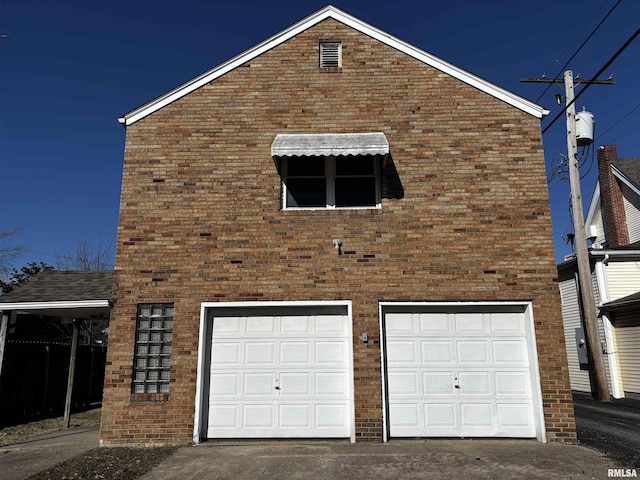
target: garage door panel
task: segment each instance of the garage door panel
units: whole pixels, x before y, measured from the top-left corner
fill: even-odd
[[[288,314],[278,315],[232,316],[213,317],[210,363],[208,438],[259,438],[350,437],[351,424],[349,414],[352,410],[349,369],[351,364],[349,356],[349,327],[347,315],[322,314],[292,315],[290,308]]]
[[[219,404],[210,408],[208,416],[209,420],[209,426],[218,429],[234,428],[238,425],[239,419],[238,413],[239,405],[231,405]]]
[[[490,316],[490,330],[493,335],[524,335],[525,333],[524,317],[520,314],[504,313],[492,313]]]
[[[311,395],[310,386],[310,373],[300,372],[298,373],[282,373],[280,376],[280,387],[279,396],[282,398],[289,396],[304,396],[308,397]],[[274,386],[271,390],[275,391]]]
[[[243,384],[243,391],[241,396],[248,396],[253,397],[257,396],[264,397],[273,397],[274,395],[275,374],[271,372],[264,372],[262,373],[244,373],[243,376],[244,381]]]
[[[408,340],[406,341],[389,341],[387,344],[387,360],[389,365],[392,366],[407,364],[411,364],[413,365],[418,363],[416,352],[416,341],[412,340]]]
[[[385,317],[385,326],[387,333],[395,335],[412,335],[417,333],[414,325],[413,314],[409,313],[388,313]]]
[[[492,342],[494,363],[499,364],[506,364],[522,366],[527,366],[526,345],[524,340],[513,340],[511,341],[501,340]]]
[[[536,437],[533,403],[532,373],[529,367],[528,347],[523,313],[512,312],[432,312],[423,313],[385,312],[384,321],[385,333],[386,373],[390,436],[465,436]],[[386,329],[388,316],[392,318],[392,330]]]
[[[401,404],[394,404],[390,405],[390,414],[393,419],[393,425],[399,427],[420,427],[419,414],[420,405],[417,403],[403,403]]]
[[[489,364],[489,357],[487,341],[483,340],[475,340],[473,341],[456,341],[457,359],[458,363],[462,364],[466,363],[481,364]]]
[[[403,396],[410,395],[417,396],[419,391],[418,372],[394,372],[389,374],[388,379],[390,392],[394,392],[389,395],[391,396]]]
[[[347,388],[348,378],[344,372],[328,372],[324,373],[315,373],[315,396],[323,397],[324,398],[329,397],[346,398],[348,394]]]
[[[324,429],[343,429],[348,428],[348,408],[343,404],[318,404],[315,406],[316,420],[316,427]]]
[[[213,326],[213,334],[219,337],[226,335],[239,335],[243,333],[243,329],[244,325],[243,318],[239,317],[219,317],[216,321]]]
[[[334,337],[346,337],[348,334],[348,319],[346,315],[320,315],[315,317],[315,333],[318,335],[324,335]]]
[[[242,426],[246,429],[254,429],[258,428],[262,429],[267,428],[273,428],[275,421],[274,406],[270,404],[245,404],[243,407],[243,413]]]
[[[276,326],[276,319],[272,316],[256,316],[254,317],[248,317],[245,319],[246,325],[246,333],[248,336],[255,335],[268,335],[272,336],[277,333]]]
[[[263,366],[267,365],[271,366],[275,365],[276,359],[274,342],[263,342],[259,343],[255,342],[246,342],[244,349],[245,354],[244,359],[244,364],[248,366]]]
[[[436,403],[432,404],[424,404],[425,420],[425,427],[438,427],[440,428],[445,427],[455,428],[458,423],[456,416],[456,405],[452,403]]]
[[[488,396],[493,395],[493,390],[490,378],[490,372],[487,371],[483,372],[474,371],[470,372],[460,371],[458,377],[460,391],[460,395],[486,395]]]
[[[322,341],[317,341],[315,344],[315,363],[318,365],[328,366],[341,365],[345,365],[348,363],[347,352],[347,345],[345,341],[338,342]]]
[[[280,343],[280,365],[303,366],[309,366],[311,361],[311,346],[309,341],[301,342],[286,342],[284,341]]]
[[[305,315],[303,316],[289,315],[291,316],[285,316],[281,318],[281,330],[282,335],[309,336],[313,333],[313,326],[312,319]]]
[[[427,341],[423,340],[421,343],[421,355],[422,363],[429,364],[451,365],[454,359],[454,354],[453,341],[439,340],[441,341]]]
[[[312,426],[311,419],[311,409],[309,404],[299,405],[301,404],[279,404],[279,428],[299,428],[308,429]]]
[[[231,365],[240,365],[240,346],[239,342],[232,342],[230,343],[219,343],[214,351],[212,351],[211,360],[211,364],[216,366]]]
[[[434,313],[430,314],[419,314],[419,318],[420,334],[447,334],[453,331],[452,323],[450,320],[450,315],[445,313],[437,314],[439,313]]]
[[[463,314],[457,314],[454,318],[455,332],[459,334],[479,334],[485,333],[486,329],[484,314],[480,313],[467,313]]]
[[[454,377],[453,372],[423,372],[422,377],[423,391],[424,395],[447,395],[452,396],[454,393]]]
[[[240,375],[236,373],[221,373],[213,376],[212,375],[210,388],[212,393],[218,396],[238,396],[239,392],[239,379]]]
[[[523,403],[510,404],[506,403],[499,403],[497,406],[497,417],[499,426],[504,429],[515,428],[533,428],[533,413],[530,405]]]
[[[492,403],[466,403],[464,402],[460,404],[460,412],[461,426],[464,430],[465,427],[492,427],[494,415],[492,413]]]
[[[521,371],[509,372],[499,371],[495,373],[496,396],[518,395],[529,396],[531,395],[530,389],[529,376],[528,371]]]

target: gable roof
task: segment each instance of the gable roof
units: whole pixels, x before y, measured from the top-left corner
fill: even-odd
[[[329,4],[322,9],[257,45],[235,57],[122,116],[118,121],[126,127],[138,121],[245,63],[325,20],[331,18],[410,56],[490,95],[537,118],[543,118],[549,111],[534,103],[451,64],[358,19]]]
[[[612,173],[618,179],[637,195],[640,197],[640,158],[619,158],[611,161]],[[589,234],[588,229],[593,223],[597,208],[600,204],[600,185],[599,180],[596,183],[595,189],[590,202],[589,207],[585,221],[585,229],[587,229],[587,235]]]

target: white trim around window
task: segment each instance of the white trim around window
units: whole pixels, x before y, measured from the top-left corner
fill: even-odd
[[[320,157],[290,157],[281,159],[282,185],[282,210],[316,210],[339,209],[374,209],[381,208],[381,157],[372,155],[354,156],[330,156]],[[366,180],[367,178],[372,179],[373,183],[373,199],[371,203],[364,204],[359,200],[354,201],[352,205],[348,204],[349,200],[339,200],[340,194],[335,186],[342,182],[352,180],[355,186],[358,180]],[[291,181],[305,182],[312,188],[318,188],[317,192],[307,192],[311,194],[316,193],[319,201],[309,201],[307,205],[293,205],[293,195],[288,185]],[[308,174],[297,174],[289,175],[290,171],[289,166],[291,162],[303,162],[307,159],[318,162],[324,159],[324,172],[308,172]],[[345,173],[340,173],[337,168],[337,162],[354,162],[361,161],[368,158],[373,164],[371,171],[367,173],[354,171]],[[354,188],[354,195],[357,196],[357,192]],[[324,197],[321,202],[320,197]]]

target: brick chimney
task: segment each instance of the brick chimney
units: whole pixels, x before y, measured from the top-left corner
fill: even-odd
[[[611,169],[611,161],[617,160],[617,150],[615,145],[605,145],[598,148],[597,154],[598,162],[601,205],[605,234],[609,247],[619,247],[629,244],[629,238],[622,192],[620,186]]]

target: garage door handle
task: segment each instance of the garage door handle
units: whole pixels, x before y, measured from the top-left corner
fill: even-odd
[[[454,385],[454,386],[456,389],[460,389],[460,385],[456,385],[458,384]]]
[[[275,386],[274,389],[279,390],[281,389],[280,386]]]

